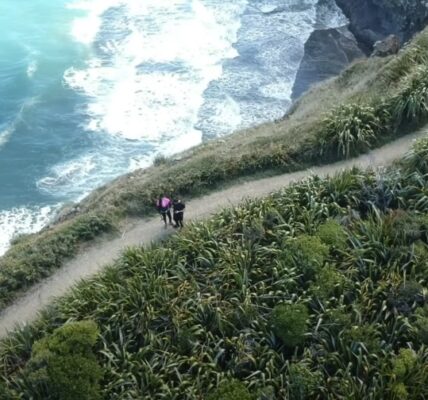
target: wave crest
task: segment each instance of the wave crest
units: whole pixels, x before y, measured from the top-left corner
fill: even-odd
[[[0,233],[0,256],[6,252],[10,245],[10,241],[19,234],[25,234],[37,232],[45,226],[53,217],[60,204],[53,206],[35,207],[31,208],[23,207],[0,211],[0,224],[1,228]]]

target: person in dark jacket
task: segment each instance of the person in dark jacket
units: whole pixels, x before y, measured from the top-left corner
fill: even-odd
[[[165,227],[167,227],[167,219],[168,217],[169,224],[172,225],[171,211],[172,201],[168,197],[164,195],[159,198],[156,204],[157,209],[161,215],[162,220],[164,221]]]
[[[175,224],[175,228],[183,228],[183,223],[184,215],[185,205],[180,199],[176,199],[173,203],[173,216]]]

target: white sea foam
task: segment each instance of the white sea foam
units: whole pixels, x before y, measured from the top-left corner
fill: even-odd
[[[21,107],[14,120],[7,125],[3,130],[0,130],[0,149],[7,144],[17,128],[17,124],[22,121],[24,112],[38,103],[38,97],[30,97],[23,103]]]
[[[8,142],[14,131],[14,127],[15,126],[11,125],[7,127],[7,128],[0,132],[0,149]]]
[[[153,154],[149,155],[135,156],[130,158],[128,167],[128,171],[134,171],[138,169],[143,169],[148,167],[153,164],[154,159],[156,156],[156,154]]]
[[[102,16],[105,11],[112,7],[119,6],[124,3],[125,0],[77,0],[68,4],[68,8],[70,9],[82,11],[83,16],[76,18],[72,26],[72,35],[76,41],[89,45],[94,41],[99,31],[102,24]]]
[[[229,133],[236,129],[245,128],[279,118],[284,115],[291,102],[292,90],[299,67],[304,55],[304,45],[313,31],[317,20],[317,8],[318,0],[250,0],[247,10],[241,18],[241,24],[236,45],[240,55],[224,65],[222,75],[218,81],[212,83],[205,97],[205,102],[200,111],[199,128],[210,137]],[[235,106],[229,110],[227,117],[232,119],[233,124],[221,124],[220,119],[213,117],[226,97],[232,99]]]
[[[121,3],[126,17],[126,22],[114,21],[115,31],[123,30],[124,34],[118,38],[104,40],[99,43],[98,54],[89,61],[85,69],[70,68],[65,75],[65,80],[68,85],[90,98],[86,111],[89,118],[87,130],[105,132],[132,140],[144,141],[178,151],[199,144],[202,135],[194,127],[205,89],[211,81],[222,76],[222,61],[238,55],[232,45],[236,41],[240,15],[245,8],[246,0],[235,0],[226,5],[197,0],[190,2],[186,0],[157,0],[135,1],[129,0]]]
[[[335,0],[328,0],[320,3],[317,8],[317,23],[316,28],[319,29],[336,28],[341,27],[346,25],[350,22],[343,13],[337,4]]]
[[[53,166],[49,171],[49,175],[37,181],[37,186],[39,190],[45,193],[58,198],[63,198],[72,199],[75,201],[79,201],[87,195],[92,190],[106,181],[110,177],[114,176],[118,172],[117,165],[112,165],[114,157],[108,157],[101,155],[94,154],[90,155],[85,155],[75,159]]]
[[[28,64],[26,73],[28,78],[31,79],[33,78],[35,73],[37,72],[38,68],[38,64],[37,60],[33,60]]]
[[[49,222],[60,205],[59,204],[55,206],[35,207],[31,208],[23,207],[0,211],[0,255],[3,255],[9,247],[10,241],[15,237],[20,234],[37,232],[45,226]]]

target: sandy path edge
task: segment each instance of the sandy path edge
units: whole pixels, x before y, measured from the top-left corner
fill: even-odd
[[[133,220],[127,223],[120,237],[115,238],[91,245],[67,263],[50,277],[33,287],[0,314],[0,338],[4,337],[17,326],[30,323],[36,319],[39,312],[55,298],[64,294],[80,280],[93,275],[102,270],[105,265],[110,264],[119,257],[122,250],[126,247],[150,243],[159,239],[171,232],[172,228],[164,230],[158,216],[147,220]],[[187,203],[186,220],[206,218],[225,207],[238,204],[245,198],[251,198],[262,197],[287,185],[310,175],[327,176],[355,166],[363,168],[384,166],[403,156],[410,148],[415,139],[422,137],[428,133],[428,129],[424,128],[413,134],[408,135],[358,158],[323,166],[315,167],[310,169],[244,183],[192,200]]]

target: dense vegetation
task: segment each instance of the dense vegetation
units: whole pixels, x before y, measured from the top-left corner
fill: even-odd
[[[428,138],[418,143],[400,165],[383,172],[352,170],[328,179],[312,178],[291,186],[263,200],[248,202],[239,207],[223,211],[208,222],[195,224],[166,242],[147,248],[129,248],[117,263],[101,275],[81,284],[46,311],[38,322],[17,332],[1,343],[0,354],[4,398],[61,399],[47,384],[34,391],[34,366],[39,364],[46,347],[51,365],[58,365],[55,357],[68,357],[63,354],[56,355],[57,337],[75,329],[73,321],[92,321],[92,332],[99,328],[99,344],[93,350],[94,340],[89,341],[84,352],[92,363],[91,350],[95,352],[97,363],[102,372],[92,375],[94,386],[87,387],[106,399],[306,399],[403,399],[422,400],[428,397]]]
[[[118,221],[127,216],[143,216],[153,212],[153,201],[163,192],[170,194],[191,197],[241,178],[293,171],[312,165],[340,159],[355,155],[415,129],[428,121],[428,29],[419,35],[395,57],[363,60],[352,66],[336,79],[315,88],[299,100],[283,120],[268,124],[219,140],[209,142],[175,159],[157,158],[154,167],[143,171],[138,171],[96,191],[64,217],[67,221],[45,230],[42,234],[22,237],[0,261],[0,310],[20,292],[49,275],[64,262],[67,257],[74,255],[80,245],[104,232],[113,229],[113,221]]]

